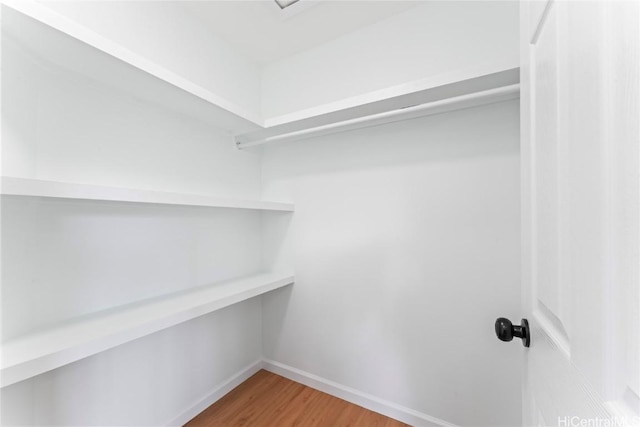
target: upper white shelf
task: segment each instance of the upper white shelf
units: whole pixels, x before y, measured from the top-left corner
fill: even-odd
[[[31,1],[17,0],[4,0],[2,10],[2,35],[4,41],[17,44],[43,63],[77,73],[132,96],[200,119],[233,133],[255,130],[262,127],[261,116],[248,111],[187,79],[78,24],[40,4]]]
[[[8,195],[89,200],[126,202],[156,204],[180,205],[209,207],[230,208],[293,212],[294,204],[276,202],[253,200],[242,200],[222,198],[204,195],[175,193],[149,190],[143,190],[93,185],[10,177],[4,176],[1,181],[1,194]]]
[[[57,368],[139,338],[262,294],[294,283],[294,277],[274,274],[259,274],[216,284],[128,305],[123,307],[79,318],[56,327],[5,342],[2,346],[2,352],[0,374],[0,387],[4,387]]]
[[[515,67],[511,64],[484,64],[484,65],[436,76],[347,99],[265,121],[269,127],[237,135],[235,139],[239,149],[268,142],[299,139],[305,137],[321,135],[413,118],[519,98],[519,67]]]
[[[429,76],[416,80],[372,91],[283,115],[265,118],[265,128],[275,128],[281,125],[299,123],[306,119],[315,119],[323,117],[328,121],[345,120],[367,115],[371,115],[425,103],[511,85],[519,83],[519,64],[509,60],[496,62],[492,61]],[[336,114],[334,118],[326,116],[330,114]]]

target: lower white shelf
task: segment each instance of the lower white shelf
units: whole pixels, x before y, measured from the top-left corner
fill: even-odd
[[[8,341],[2,345],[2,353],[0,373],[0,387],[4,387],[32,377],[158,331],[265,293],[294,283],[294,277],[274,274],[258,274],[157,298],[80,318],[53,328]]]

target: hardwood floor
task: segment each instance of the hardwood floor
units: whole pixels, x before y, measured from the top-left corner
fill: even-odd
[[[231,427],[235,426],[264,427],[314,426],[321,427],[355,426],[368,427],[396,427],[408,425],[392,419],[269,372],[261,370],[221,399],[209,407],[189,422],[185,427],[209,427],[218,426]]]

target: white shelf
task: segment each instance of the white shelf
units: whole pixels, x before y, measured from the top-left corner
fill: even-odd
[[[2,195],[41,197],[88,200],[126,202],[156,204],[179,205],[207,207],[230,208],[259,210],[282,211],[293,212],[294,204],[254,200],[242,200],[222,198],[205,195],[174,193],[149,190],[143,190],[103,186],[11,177],[2,177],[0,191]]]
[[[129,96],[151,102],[205,121],[233,133],[249,131],[262,128],[263,121],[260,115],[248,111],[183,77],[70,20],[35,2],[22,0],[4,0],[2,10],[2,35],[4,41],[15,44],[44,64],[76,73],[92,80],[100,82]]]
[[[294,277],[271,274],[261,274],[233,280],[153,299],[80,318],[53,328],[8,341],[2,345],[2,358],[0,372],[0,386],[4,387],[57,368],[139,338],[265,293],[294,283]]]
[[[401,120],[450,111],[519,98],[519,68],[511,64],[484,64],[484,65],[428,78],[301,111],[284,116],[265,120],[267,127],[234,136],[237,143],[240,148],[278,140],[291,140],[349,130]]]
[[[298,123],[306,119],[318,119],[329,114],[335,114],[341,121],[365,115],[369,115],[420,104],[519,83],[519,63],[511,61],[501,61],[476,64],[475,66],[457,69],[449,72],[433,75],[420,79],[342,99],[310,108],[279,116],[265,118],[265,128],[273,128],[282,125]]]

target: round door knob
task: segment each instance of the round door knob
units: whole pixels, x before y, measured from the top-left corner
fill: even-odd
[[[502,341],[508,342],[513,340],[514,337],[521,338],[525,347],[530,347],[530,334],[529,325],[527,319],[521,319],[521,325],[513,325],[509,319],[503,318],[498,318],[495,323],[495,331],[498,338]]]

